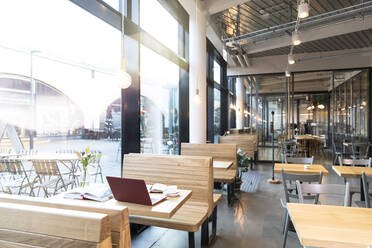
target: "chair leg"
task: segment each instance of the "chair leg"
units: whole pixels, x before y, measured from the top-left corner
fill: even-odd
[[[227,185],[227,200],[228,206],[230,206],[232,202],[231,185],[229,182]]]
[[[284,248],[286,247],[287,235],[288,235],[289,223],[290,223],[288,211],[286,212],[285,227],[283,237],[283,243],[282,247]]]
[[[195,233],[193,232],[188,232],[188,238],[189,244],[189,248],[195,248]]]
[[[212,234],[210,240],[210,242],[212,242],[216,236],[217,228],[217,207],[216,205],[212,213]]]
[[[201,247],[208,247],[209,241],[209,223],[208,218],[203,222],[201,232]]]

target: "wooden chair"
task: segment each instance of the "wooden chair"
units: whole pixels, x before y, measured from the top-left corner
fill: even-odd
[[[297,164],[313,164],[314,158],[314,156],[310,157],[286,157],[285,159],[286,163]]]
[[[285,217],[283,227],[283,241],[282,246],[285,247],[288,234],[289,228],[291,222],[290,217],[287,210],[287,203],[295,201],[298,201],[299,197],[297,193],[296,186],[293,187],[290,182],[300,180],[301,182],[305,182],[309,184],[314,183],[321,184],[323,175],[321,171],[319,175],[307,175],[287,173],[281,170],[282,180],[283,181],[284,199],[282,198],[280,199],[282,206],[285,210]],[[308,199],[317,199],[319,195],[309,195],[305,197]]]
[[[111,232],[112,241],[113,245],[119,248],[131,248],[131,239],[129,222],[128,209],[127,207],[119,206],[106,206],[101,203],[96,202],[92,201],[74,200],[67,199],[47,198],[33,197],[23,196],[4,194],[0,194],[0,202],[14,203],[35,206],[46,207],[70,210],[84,211],[89,212],[105,214],[109,215]]]
[[[87,247],[108,248],[112,247],[109,218],[106,214],[50,208],[10,203],[0,202],[0,212],[2,217],[0,219],[0,247],[53,247],[57,248],[68,247]]]
[[[159,218],[140,216],[130,216],[131,223],[155,226],[186,231],[189,233],[189,246],[194,247],[195,243],[194,234],[202,225],[202,235],[201,240],[202,246],[207,246],[210,240],[209,233],[209,221],[217,215],[217,209],[214,203],[213,186],[213,176],[212,157],[188,156],[176,156],[162,155],[140,154],[129,154],[124,156],[123,167],[123,177],[142,179],[149,184],[160,183],[168,185],[176,185],[181,189],[192,190],[192,197],[170,218]],[[212,237],[213,239],[217,230],[212,230]],[[212,226],[215,228],[216,218]]]
[[[34,171],[35,169],[37,182],[38,183],[34,184],[34,188],[39,188],[37,196],[39,196],[40,190],[42,188],[44,192],[46,197],[54,195],[61,190],[67,191],[69,185],[74,186],[75,180],[71,177],[64,177],[61,173],[59,169],[57,164],[57,160],[32,160]],[[50,193],[49,189],[52,189],[53,193]]]
[[[213,168],[214,181],[228,184],[227,190],[228,198],[228,204],[231,204],[234,192],[234,188],[235,180],[237,173],[237,148],[236,144],[203,144],[181,143],[181,155],[200,156],[206,156],[211,157],[215,160],[220,161],[232,161],[233,163],[229,169],[225,169]]]
[[[371,205],[372,193],[372,189],[369,188],[370,185],[372,185],[372,176],[369,176],[364,173],[366,172],[362,172],[362,178],[363,188],[365,203],[366,208],[370,208],[372,207]]]
[[[1,191],[5,193],[14,194],[25,194],[34,195],[33,189],[33,185],[34,181],[30,177],[30,171],[26,171],[23,164],[20,160],[12,159],[0,159],[0,182],[2,190]]]

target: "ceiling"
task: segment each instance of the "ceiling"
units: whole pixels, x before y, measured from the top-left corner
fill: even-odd
[[[365,30],[332,37],[317,40],[308,42],[301,43],[300,45],[294,47],[294,53],[297,54],[301,53],[322,52],[350,49],[363,48],[372,46],[372,29],[367,29],[369,30]],[[256,53],[253,53],[249,55],[251,58],[255,57],[259,57],[279,55],[284,55],[289,54],[290,46],[278,48]]]
[[[297,16],[297,0],[258,0],[244,1],[230,0],[236,5],[213,14],[211,20],[220,33],[230,55],[245,56],[252,58],[288,54],[290,49],[289,42]],[[305,32],[321,27],[327,27],[345,20],[364,22],[364,16],[372,15],[372,0],[310,0],[310,17],[301,20],[300,31]],[[304,40],[302,44],[294,48],[294,53],[308,53],[334,51],[359,48],[372,47],[372,23],[354,29],[352,24],[349,29],[327,34],[327,28],[322,37],[318,38],[311,37],[308,41]],[[285,37],[287,42],[279,42],[275,47],[268,45],[265,49],[265,44],[271,40],[280,38]],[[250,66],[241,58],[233,58],[236,64],[242,66]],[[260,46],[260,49],[251,49],[255,46]]]

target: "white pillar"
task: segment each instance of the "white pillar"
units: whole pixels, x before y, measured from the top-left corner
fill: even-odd
[[[236,128],[239,129],[243,129],[244,127],[244,96],[245,92],[243,80],[245,80],[239,76],[236,80]]]
[[[190,101],[189,106],[190,142],[191,143],[206,143],[206,128],[207,122],[206,103],[207,105],[206,96],[206,19],[205,14],[200,5],[200,1],[190,0],[180,0],[180,2],[189,14],[190,15],[189,24],[189,97]],[[199,89],[199,93],[201,100],[200,104],[195,103],[193,99],[197,89]],[[197,8],[194,6],[197,1]],[[197,13],[197,19],[195,14],[195,13]]]

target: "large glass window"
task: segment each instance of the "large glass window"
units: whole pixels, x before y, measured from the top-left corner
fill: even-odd
[[[1,125],[8,127],[8,131],[4,134],[0,147],[13,150],[28,149],[33,140],[33,148],[40,153],[54,153],[61,150],[68,151],[80,151],[87,147],[102,152],[101,162],[104,175],[120,175],[120,132],[121,128],[120,91],[115,73],[120,66],[120,32],[101,20],[69,1],[61,0],[48,1],[42,0],[27,1],[13,0],[1,2],[0,15],[0,64],[1,69],[0,84],[0,117]],[[13,143],[14,139],[18,139],[21,143]]]
[[[178,23],[170,13],[156,0],[142,0],[140,6],[140,26],[149,33],[153,36],[159,41],[172,50],[176,53],[178,53]]]
[[[141,45],[141,124],[140,128],[141,132],[141,152],[146,153],[154,153],[158,154],[165,153],[177,154],[179,150],[179,104],[178,100],[179,80],[179,67],[146,47]]]
[[[215,88],[214,89],[214,143],[218,143],[218,137],[221,133],[221,92],[219,89]]]

